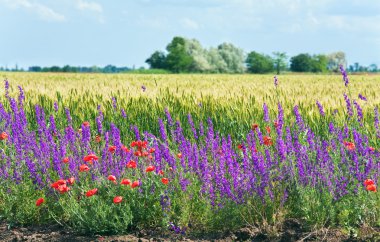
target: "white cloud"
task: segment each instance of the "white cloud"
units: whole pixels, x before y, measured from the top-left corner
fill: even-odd
[[[99,3],[93,2],[88,1],[78,0],[76,6],[78,9],[86,11],[86,10],[93,11],[98,13],[102,13],[103,11],[103,7]]]
[[[104,23],[105,21],[103,14],[103,8],[101,4],[92,1],[76,0],[76,8],[84,12],[86,12],[95,13],[96,15],[97,20],[101,23]]]
[[[200,26],[199,25],[197,22],[191,19],[187,18],[182,18],[180,21],[180,22],[182,26],[183,27],[187,29],[190,29],[195,30],[199,29]]]
[[[62,22],[66,20],[65,16],[62,14],[55,11],[47,6],[40,3],[34,2],[32,2],[28,0],[2,0],[1,2],[8,6],[9,7],[15,9],[24,9],[28,11],[36,14],[42,19],[46,21],[51,21]]]

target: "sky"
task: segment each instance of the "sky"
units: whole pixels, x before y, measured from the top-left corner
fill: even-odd
[[[16,65],[26,68],[33,65],[48,66],[57,65],[90,66],[94,65],[103,66],[108,64],[133,67],[147,66],[144,61],[156,50],[164,50],[174,36],[198,39],[205,48],[215,47],[224,42],[228,42],[243,49],[246,53],[253,51],[269,54],[275,51],[286,52],[290,57],[300,53],[325,54],[337,51],[345,51],[349,65],[358,61],[361,65],[380,64],[380,0],[167,0],[0,0],[0,65],[12,68]]]

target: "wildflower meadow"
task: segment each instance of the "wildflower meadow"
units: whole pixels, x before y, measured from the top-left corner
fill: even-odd
[[[141,230],[161,230],[184,236],[188,235],[234,231],[244,228],[256,228],[273,235],[286,219],[296,219],[310,229],[323,227],[340,228],[347,233],[355,233],[363,226],[374,228],[380,226],[380,197],[377,191],[380,171],[379,83],[379,76],[349,76],[342,67],[340,75],[329,76],[319,75],[280,76],[176,75],[78,75],[51,74],[39,75],[13,73],[5,77],[0,106],[0,218],[12,225],[58,224],[84,234],[123,234]],[[118,80],[107,86],[107,79]]]

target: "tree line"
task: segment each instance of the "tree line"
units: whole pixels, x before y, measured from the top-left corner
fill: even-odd
[[[262,74],[275,72],[278,74],[282,71],[323,73],[330,72],[338,72],[340,64],[347,68],[346,54],[340,51],[328,54],[319,54],[311,55],[307,53],[302,53],[289,58],[285,52],[274,52],[270,55],[265,54],[252,51],[247,54],[241,49],[229,43],[223,43],[216,47],[212,47],[208,49],[202,47],[199,41],[195,39],[189,39],[177,36],[168,44],[165,51],[156,51],[145,61],[149,65],[151,69],[162,69],[177,73],[243,73],[245,72]],[[357,63],[348,67],[349,72],[375,72],[380,71],[375,64],[365,67],[361,66]]]

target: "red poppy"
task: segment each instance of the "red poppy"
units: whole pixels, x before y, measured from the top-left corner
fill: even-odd
[[[0,135],[0,140],[4,140],[8,139],[8,134],[6,132],[2,132]]]
[[[73,185],[75,181],[75,178],[73,177],[70,178],[66,181],[71,185]]]
[[[62,159],[63,164],[64,163],[68,163],[69,162],[69,158],[67,157],[66,157]]]
[[[59,186],[57,190],[62,194],[63,194],[69,191],[70,189],[70,187],[67,187],[66,183],[65,185],[63,185]]]
[[[273,143],[271,138],[267,136],[265,136],[263,137],[264,141],[264,145],[269,146],[271,146]]]
[[[84,165],[81,165],[79,169],[81,173],[82,172],[86,172],[90,170],[90,169],[87,165],[83,164]]]
[[[113,203],[117,204],[122,202],[123,198],[120,196],[116,196],[115,198],[114,196]]]
[[[140,184],[140,182],[138,181],[134,181],[131,186],[133,188],[138,187]]]
[[[354,150],[355,150],[355,144],[352,142],[348,142],[344,141],[343,143],[347,149],[351,151]]]
[[[133,160],[131,160],[126,164],[127,168],[137,168],[137,163]]]
[[[109,152],[111,153],[115,153],[116,149],[116,146],[110,146],[108,149]]]
[[[96,135],[95,137],[95,141],[96,143],[100,143],[101,141],[101,136],[100,135]]]
[[[365,186],[374,185],[374,181],[370,179],[366,179],[364,182],[364,184]]]
[[[169,183],[169,179],[167,178],[162,178],[161,180],[163,184],[167,185]]]
[[[36,206],[40,206],[41,204],[45,202],[44,198],[38,198],[36,201]]]
[[[377,192],[376,185],[372,184],[373,185],[368,185],[366,188],[367,191]]]
[[[369,147],[369,151],[372,152],[376,151],[375,150],[375,148],[371,147]]]
[[[134,154],[135,156],[140,157],[142,155],[141,151],[135,151]]]
[[[132,141],[131,143],[131,147],[135,147],[137,144],[137,142],[136,141]]]
[[[269,134],[271,131],[271,129],[268,125],[266,128],[267,133]]]
[[[121,183],[119,184],[126,185],[131,185],[131,180],[127,179],[122,179]]]
[[[86,197],[90,197],[96,194],[97,194],[98,189],[96,188],[91,190],[90,190],[86,192]]]
[[[146,172],[151,172],[155,170],[155,167],[153,166],[149,166],[146,168]]]
[[[148,159],[152,160],[154,158],[152,157],[154,156],[150,155],[149,154]]]
[[[180,160],[182,157],[182,153],[178,153],[177,156]]]
[[[252,129],[254,132],[259,126],[259,125],[255,123],[254,124],[253,123],[251,127]]]
[[[149,153],[145,151],[146,152],[142,152],[142,156],[145,157],[149,155]]]
[[[238,144],[238,146],[237,146],[239,150],[242,150],[243,149],[243,145],[242,144]]]
[[[116,177],[113,175],[109,175],[108,178],[108,180],[114,182],[112,183],[116,184]]]
[[[155,148],[150,148],[149,151],[149,153],[154,153],[155,152]]]
[[[90,126],[90,123],[87,121],[86,121],[82,123],[83,126],[88,127]]]
[[[129,150],[126,146],[122,145],[121,148],[123,151],[128,153],[129,151]]]
[[[160,170],[158,173],[163,176],[164,175],[164,171]]]
[[[89,162],[91,165],[93,160],[94,161],[98,160],[98,157],[94,154],[90,154],[86,156],[82,159],[86,162]]]
[[[59,180],[58,180],[52,184],[51,185],[52,188],[58,189],[60,185],[61,186],[66,185],[66,181],[61,179]]]

